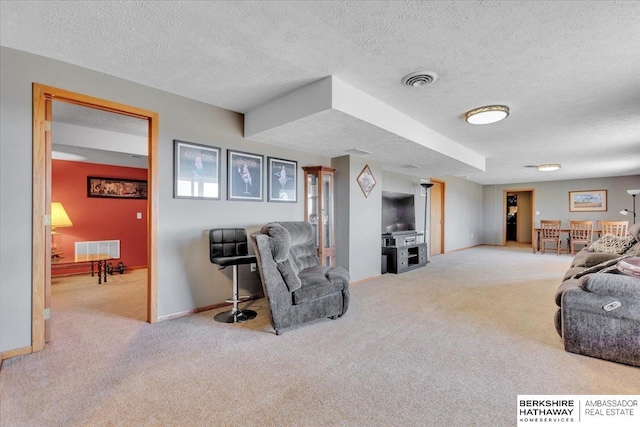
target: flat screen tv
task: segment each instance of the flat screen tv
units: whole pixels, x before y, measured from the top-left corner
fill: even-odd
[[[415,203],[413,194],[383,191],[382,194],[382,234],[398,234],[415,232]]]

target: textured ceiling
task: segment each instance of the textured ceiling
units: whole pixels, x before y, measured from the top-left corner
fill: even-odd
[[[640,2],[311,2],[37,2],[6,1],[0,2],[0,45],[50,57],[245,114],[285,94],[331,75],[413,118],[433,130],[487,158],[485,171],[467,171],[453,159],[448,173],[483,184],[522,182],[640,174]],[[375,157],[420,159],[426,167],[402,172],[422,177],[432,176],[430,153],[414,145],[398,146],[391,136],[370,127],[349,134],[332,148],[347,150],[374,139]],[[512,115],[497,124],[482,126],[467,125],[462,118],[466,110],[493,103],[509,105]],[[438,73],[435,84],[417,89],[400,86],[403,75],[421,69]],[[270,143],[292,145],[303,151],[316,150],[325,140],[313,141],[304,135]],[[564,166],[558,171],[544,174],[524,166],[559,162]],[[340,137],[339,128],[330,138]]]
[[[108,131],[137,136],[146,137],[148,132],[148,122],[146,120],[105,111],[64,102],[55,102],[52,111],[53,121],[63,123],[86,127],[95,128]]]

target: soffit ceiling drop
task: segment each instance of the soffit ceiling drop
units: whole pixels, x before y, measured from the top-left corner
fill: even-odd
[[[385,170],[407,173],[405,164],[413,164],[434,175],[445,175],[454,170],[460,173],[482,172],[485,168],[485,159],[471,150],[433,131],[427,127],[370,96],[357,90],[334,77],[328,77],[275,100],[246,114],[245,119],[245,138],[296,149],[301,139],[314,142],[306,146],[306,151],[330,157],[340,157],[351,151],[344,148],[345,141],[357,141],[358,147],[372,153],[363,157],[380,162]]]
[[[467,163],[454,161],[446,172],[484,185],[640,174],[640,78],[640,55],[635,54],[640,43],[640,2],[461,2],[451,1],[337,2],[321,1],[261,2],[38,2],[4,1],[0,3],[0,45],[49,57],[237,112],[246,114],[330,75],[486,159],[484,170],[469,170]],[[405,164],[426,165],[419,169],[406,169],[402,172],[424,178],[435,175],[429,163],[435,158],[420,145],[406,138],[389,148],[396,137],[375,125],[360,126],[350,118],[348,139],[344,134],[343,118],[332,109],[303,119],[311,134],[285,135],[289,139],[269,142],[309,152],[317,145],[312,138],[328,124],[337,128],[332,137],[326,137],[338,152],[375,143],[371,156],[410,158]],[[510,117],[492,125],[472,126],[464,122],[464,113],[481,105],[509,105]],[[402,86],[400,78],[417,70],[430,70],[439,76],[433,84],[418,88]],[[563,169],[545,174],[523,166],[560,162]],[[334,122],[311,121],[335,114]]]

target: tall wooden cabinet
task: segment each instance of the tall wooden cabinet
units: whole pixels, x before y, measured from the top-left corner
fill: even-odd
[[[331,266],[335,266],[334,218],[334,168],[322,166],[310,166],[302,168],[304,172],[304,180],[305,184],[304,193],[306,198],[305,207],[305,220],[312,224],[314,231],[314,237],[320,261],[320,265]]]

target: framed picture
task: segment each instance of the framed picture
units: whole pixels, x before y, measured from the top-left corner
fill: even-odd
[[[607,190],[591,190],[587,191],[569,191],[569,208],[570,212],[592,212],[607,211]]]
[[[254,154],[230,150],[227,150],[228,156],[228,161],[227,200],[254,201],[263,201],[263,156]]]
[[[372,174],[367,163],[356,179],[360,187],[366,198],[368,198],[368,196],[376,185],[376,181]]]
[[[148,189],[146,180],[115,178],[97,177],[87,176],[87,197],[112,198],[143,199],[147,199],[147,195]]]
[[[268,157],[268,201],[273,202],[278,202],[297,203],[297,162],[278,158]]]
[[[187,142],[178,140],[174,140],[174,198],[216,199],[220,199],[220,148]]]

